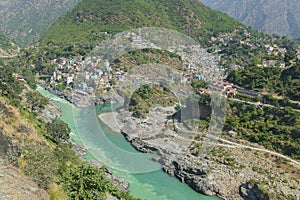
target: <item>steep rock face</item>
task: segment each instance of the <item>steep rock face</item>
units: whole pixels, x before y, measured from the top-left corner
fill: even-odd
[[[145,153],[154,153],[162,157],[155,161],[161,163],[164,171],[170,175],[176,177],[182,182],[187,184],[196,191],[203,194],[212,196],[216,196],[216,195],[220,196],[219,191],[218,185],[214,181],[209,178],[208,173],[209,168],[203,167],[199,168],[199,166],[190,162],[188,153],[179,154],[173,153],[175,152],[170,152],[170,150],[158,147],[156,143],[150,144],[148,140],[144,140],[126,133],[127,132],[122,132],[128,141],[138,150]]]
[[[257,184],[245,183],[240,186],[239,191],[240,195],[246,200],[258,199],[263,200],[268,200],[270,199],[268,195],[259,188]]]
[[[263,32],[271,34],[275,33],[280,35],[284,35],[292,38],[296,38],[300,37],[300,15],[299,11],[300,7],[300,1],[296,0],[242,0],[244,1],[236,0],[200,0],[204,3],[214,9],[218,10],[227,14],[247,25],[251,26],[256,29]]]
[[[44,33],[51,25],[55,21],[62,15],[74,7],[80,0],[58,0],[54,1],[50,0],[1,0],[0,5],[0,31],[12,38],[19,43],[25,45],[34,42],[38,40],[40,35]]]
[[[168,173],[177,177],[178,179],[187,184],[196,191],[206,195],[214,196],[219,194],[219,190],[218,186],[212,181],[208,179],[207,168],[203,167],[199,168],[198,166],[187,163],[186,163],[184,159],[179,159],[175,161],[174,160],[172,161],[164,162],[164,168],[162,169]]]
[[[6,138],[3,134],[1,128],[0,131],[0,158],[3,157],[5,157],[9,143],[7,142]]]

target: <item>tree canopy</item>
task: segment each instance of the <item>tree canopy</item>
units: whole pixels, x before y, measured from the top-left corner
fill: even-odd
[[[47,123],[46,126],[48,137],[52,140],[57,143],[64,141],[66,141],[70,138],[70,134],[69,136],[71,130],[67,124],[58,118],[56,118],[49,122]]]

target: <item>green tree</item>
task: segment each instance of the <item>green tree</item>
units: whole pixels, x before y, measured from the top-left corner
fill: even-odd
[[[70,137],[70,132],[71,130],[67,124],[61,120],[57,118],[56,118],[46,124],[46,126],[48,137],[52,140],[57,143],[68,140]]]
[[[94,166],[85,163],[81,163],[81,164],[75,167],[70,167],[62,174],[61,179],[64,185],[64,187],[67,192],[70,199],[82,200],[87,199],[106,199],[106,193],[111,189],[108,187],[113,185],[106,179],[105,172],[105,168],[98,168]]]
[[[30,91],[26,93],[25,98],[26,96],[26,103],[28,108],[32,111],[39,111],[45,108],[49,103],[49,99],[41,95],[39,92],[35,91]]]

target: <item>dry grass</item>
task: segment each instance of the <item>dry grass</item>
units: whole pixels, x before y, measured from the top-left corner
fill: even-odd
[[[12,106],[6,105],[6,110],[9,112],[3,112],[3,110],[0,110],[0,128],[3,130],[3,134],[8,138],[9,138],[13,145],[22,145],[26,143],[47,145],[48,143],[37,131],[32,123],[21,117],[19,111],[15,108]],[[25,127],[26,131],[25,132],[21,130],[20,131],[20,127]],[[4,104],[4,100],[0,97],[0,102]]]

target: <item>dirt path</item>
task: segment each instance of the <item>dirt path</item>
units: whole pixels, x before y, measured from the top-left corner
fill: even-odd
[[[290,161],[292,163],[300,166],[300,162],[293,159],[289,157],[284,155],[277,152],[272,151],[267,149],[261,148],[245,145],[240,144],[235,142],[230,141],[225,139],[217,138],[214,136],[210,135],[206,135],[206,137],[222,142],[223,143],[218,143],[214,145],[230,148],[238,148],[249,149],[262,152],[268,153],[275,156],[283,158]],[[227,144],[224,144],[225,143]]]

